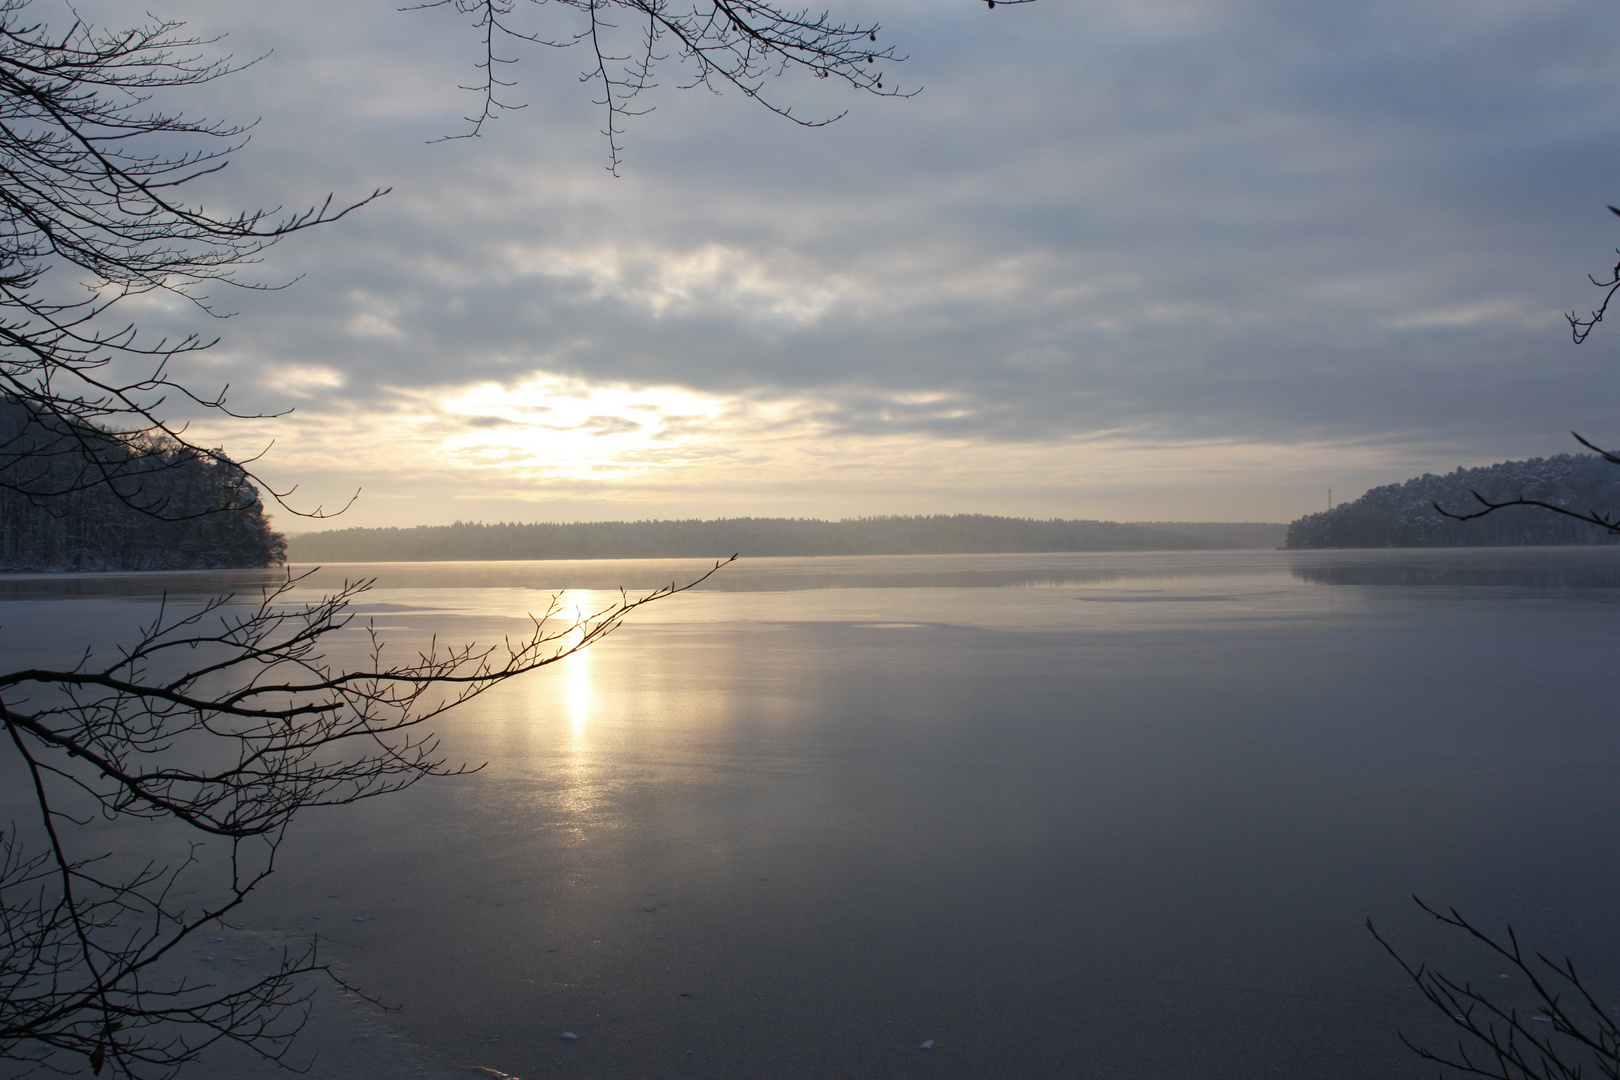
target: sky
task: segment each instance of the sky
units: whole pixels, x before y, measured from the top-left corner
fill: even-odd
[[[1620,94],[1620,7],[1584,0],[1229,2],[1047,0],[992,9],[974,0],[828,0],[835,14],[875,20],[906,61],[885,66],[885,82],[919,94],[880,100],[790,76],[774,92],[807,115],[848,114],[826,128],[798,128],[735,93],[686,90],[674,57],[628,127],[616,177],[579,50],[516,48],[509,99],[526,104],[463,140],[480,40],[466,16],[369,0],[153,0],[149,7],[253,66],[171,100],[190,114],[257,125],[228,169],[197,184],[192,196],[217,212],[386,195],[337,223],[288,238],[243,278],[286,289],[212,291],[219,320],[168,297],[125,310],[150,334],[198,331],[221,341],[176,372],[199,389],[227,385],[237,410],[283,414],[262,419],[191,418],[193,438],[247,457],[303,511],[360,498],[342,516],[317,522],[276,511],[282,530],[485,521],[958,513],[1125,520],[1288,520],[1410,476],[1577,449],[1568,431],[1620,444],[1620,318],[1575,347],[1562,312],[1593,307],[1620,238]],[[570,13],[548,5],[517,13],[552,37],[570,32]],[[75,6],[108,26],[136,10],[113,0]]]

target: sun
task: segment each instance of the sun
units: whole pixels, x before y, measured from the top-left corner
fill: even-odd
[[[510,388],[489,382],[465,389],[439,402],[439,412],[455,430],[442,441],[443,452],[464,464],[578,477],[633,474],[689,459],[702,443],[710,443],[736,405],[722,398],[676,387],[632,387],[592,384],[545,374]]]

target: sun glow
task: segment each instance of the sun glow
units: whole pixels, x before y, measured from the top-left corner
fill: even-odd
[[[690,465],[733,455],[736,446],[726,437],[742,423],[759,423],[761,407],[678,388],[592,385],[555,376],[542,376],[511,388],[488,383],[470,387],[438,403],[439,414],[454,429],[441,442],[442,452],[451,460],[464,466],[518,470],[554,477],[594,477],[631,475],[673,465]]]

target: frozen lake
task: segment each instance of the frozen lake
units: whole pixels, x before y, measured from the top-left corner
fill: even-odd
[[[836,1077],[1371,1078],[1433,1076],[1395,1038],[1436,1032],[1422,1002],[1362,925],[1369,915],[1403,948],[1485,980],[1499,975],[1411,906],[1412,892],[1581,963],[1595,987],[1620,990],[1620,867],[1612,841],[1620,796],[1620,724],[1614,714],[1620,638],[1620,549],[1230,553],[741,560],[698,590],[651,606],[603,644],[479,699],[438,726],[447,756],[485,769],[295,823],[280,869],[242,918],[266,942],[319,932],[346,978],[401,1008],[364,1021],[330,998],[309,1045],[326,1049],[316,1075],[429,1075],[444,1067],[478,1067],[516,1076],[764,1078]],[[378,575],[361,608],[402,651],[428,638],[486,641],[517,631],[553,589],[588,607],[616,586],[647,587],[697,575],[695,563],[388,564],[326,568],[315,584]],[[159,593],[195,597],[255,574],[0,577],[0,641],[7,669],[63,659],[148,617]],[[190,1075],[238,1075],[222,1063]]]

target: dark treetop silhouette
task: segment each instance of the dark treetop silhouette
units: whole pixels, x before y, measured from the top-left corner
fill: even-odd
[[[257,488],[222,451],[196,455],[157,435],[128,442],[115,434],[38,415],[27,403],[0,397],[0,439],[15,451],[0,466],[0,571],[105,570],[174,570],[277,565],[284,561],[285,539],[269,526]],[[121,477],[118,490],[106,484],[76,488],[74,472],[82,463],[70,449],[75,445],[95,446],[98,460]],[[161,517],[119,498],[121,492],[139,492],[148,506],[162,506]],[[16,487],[45,488],[53,483],[68,490],[51,498],[25,494]]]
[[[553,662],[609,634],[636,607],[686,588],[673,586],[561,619],[554,605],[522,638],[493,649],[435,647],[396,663],[373,634],[364,670],[341,670],[320,658],[327,635],[354,633],[349,605],[370,583],[360,581],[312,603],[294,603],[288,577],[243,609],[227,596],[193,607],[165,607],[122,649],[59,667],[0,672],[0,714],[10,752],[0,760],[12,790],[31,792],[36,815],[0,831],[0,1059],[137,1076],[170,1076],[213,1041],[235,1041],[279,1060],[308,1012],[298,975],[324,969],[314,951],[285,954],[273,975],[232,984],[156,978],[180,940],[232,911],[269,871],[290,818],[305,807],[351,803],[451,770],[420,725],[499,682]],[[258,513],[260,488],[291,513],[323,517],[262,482],[244,462],[194,442],[164,412],[166,399],[232,416],[223,394],[197,391],[170,373],[169,362],[214,344],[204,335],[151,341],[119,315],[129,298],[163,292],[215,316],[206,287],[274,288],[236,276],[268,247],[298,231],[335,221],[385,192],[299,209],[215,213],[186,200],[186,184],[223,169],[246,129],[157,109],[153,98],[212,82],[234,70],[178,24],[153,18],[129,29],[101,30],[75,18],[53,27],[31,0],[0,0],[0,406],[0,488],[14,504],[69,515],[112,500],[137,517],[170,523]],[[812,124],[764,92],[770,77],[797,68],[873,94],[892,95],[877,62],[899,60],[876,27],[749,0],[703,0],[679,10],[659,0],[442,0],[484,35],[482,103],[467,136],[506,107],[508,44],[584,45],[606,110],[610,164],[619,165],[622,127],[671,42],[692,86],[729,85],[793,121]],[[514,13],[548,7],[582,21],[559,40],[516,26]],[[142,836],[180,848],[174,859],[126,846],[143,818]],[[192,487],[170,480],[182,473],[220,480]],[[194,900],[180,884],[207,881]]]

